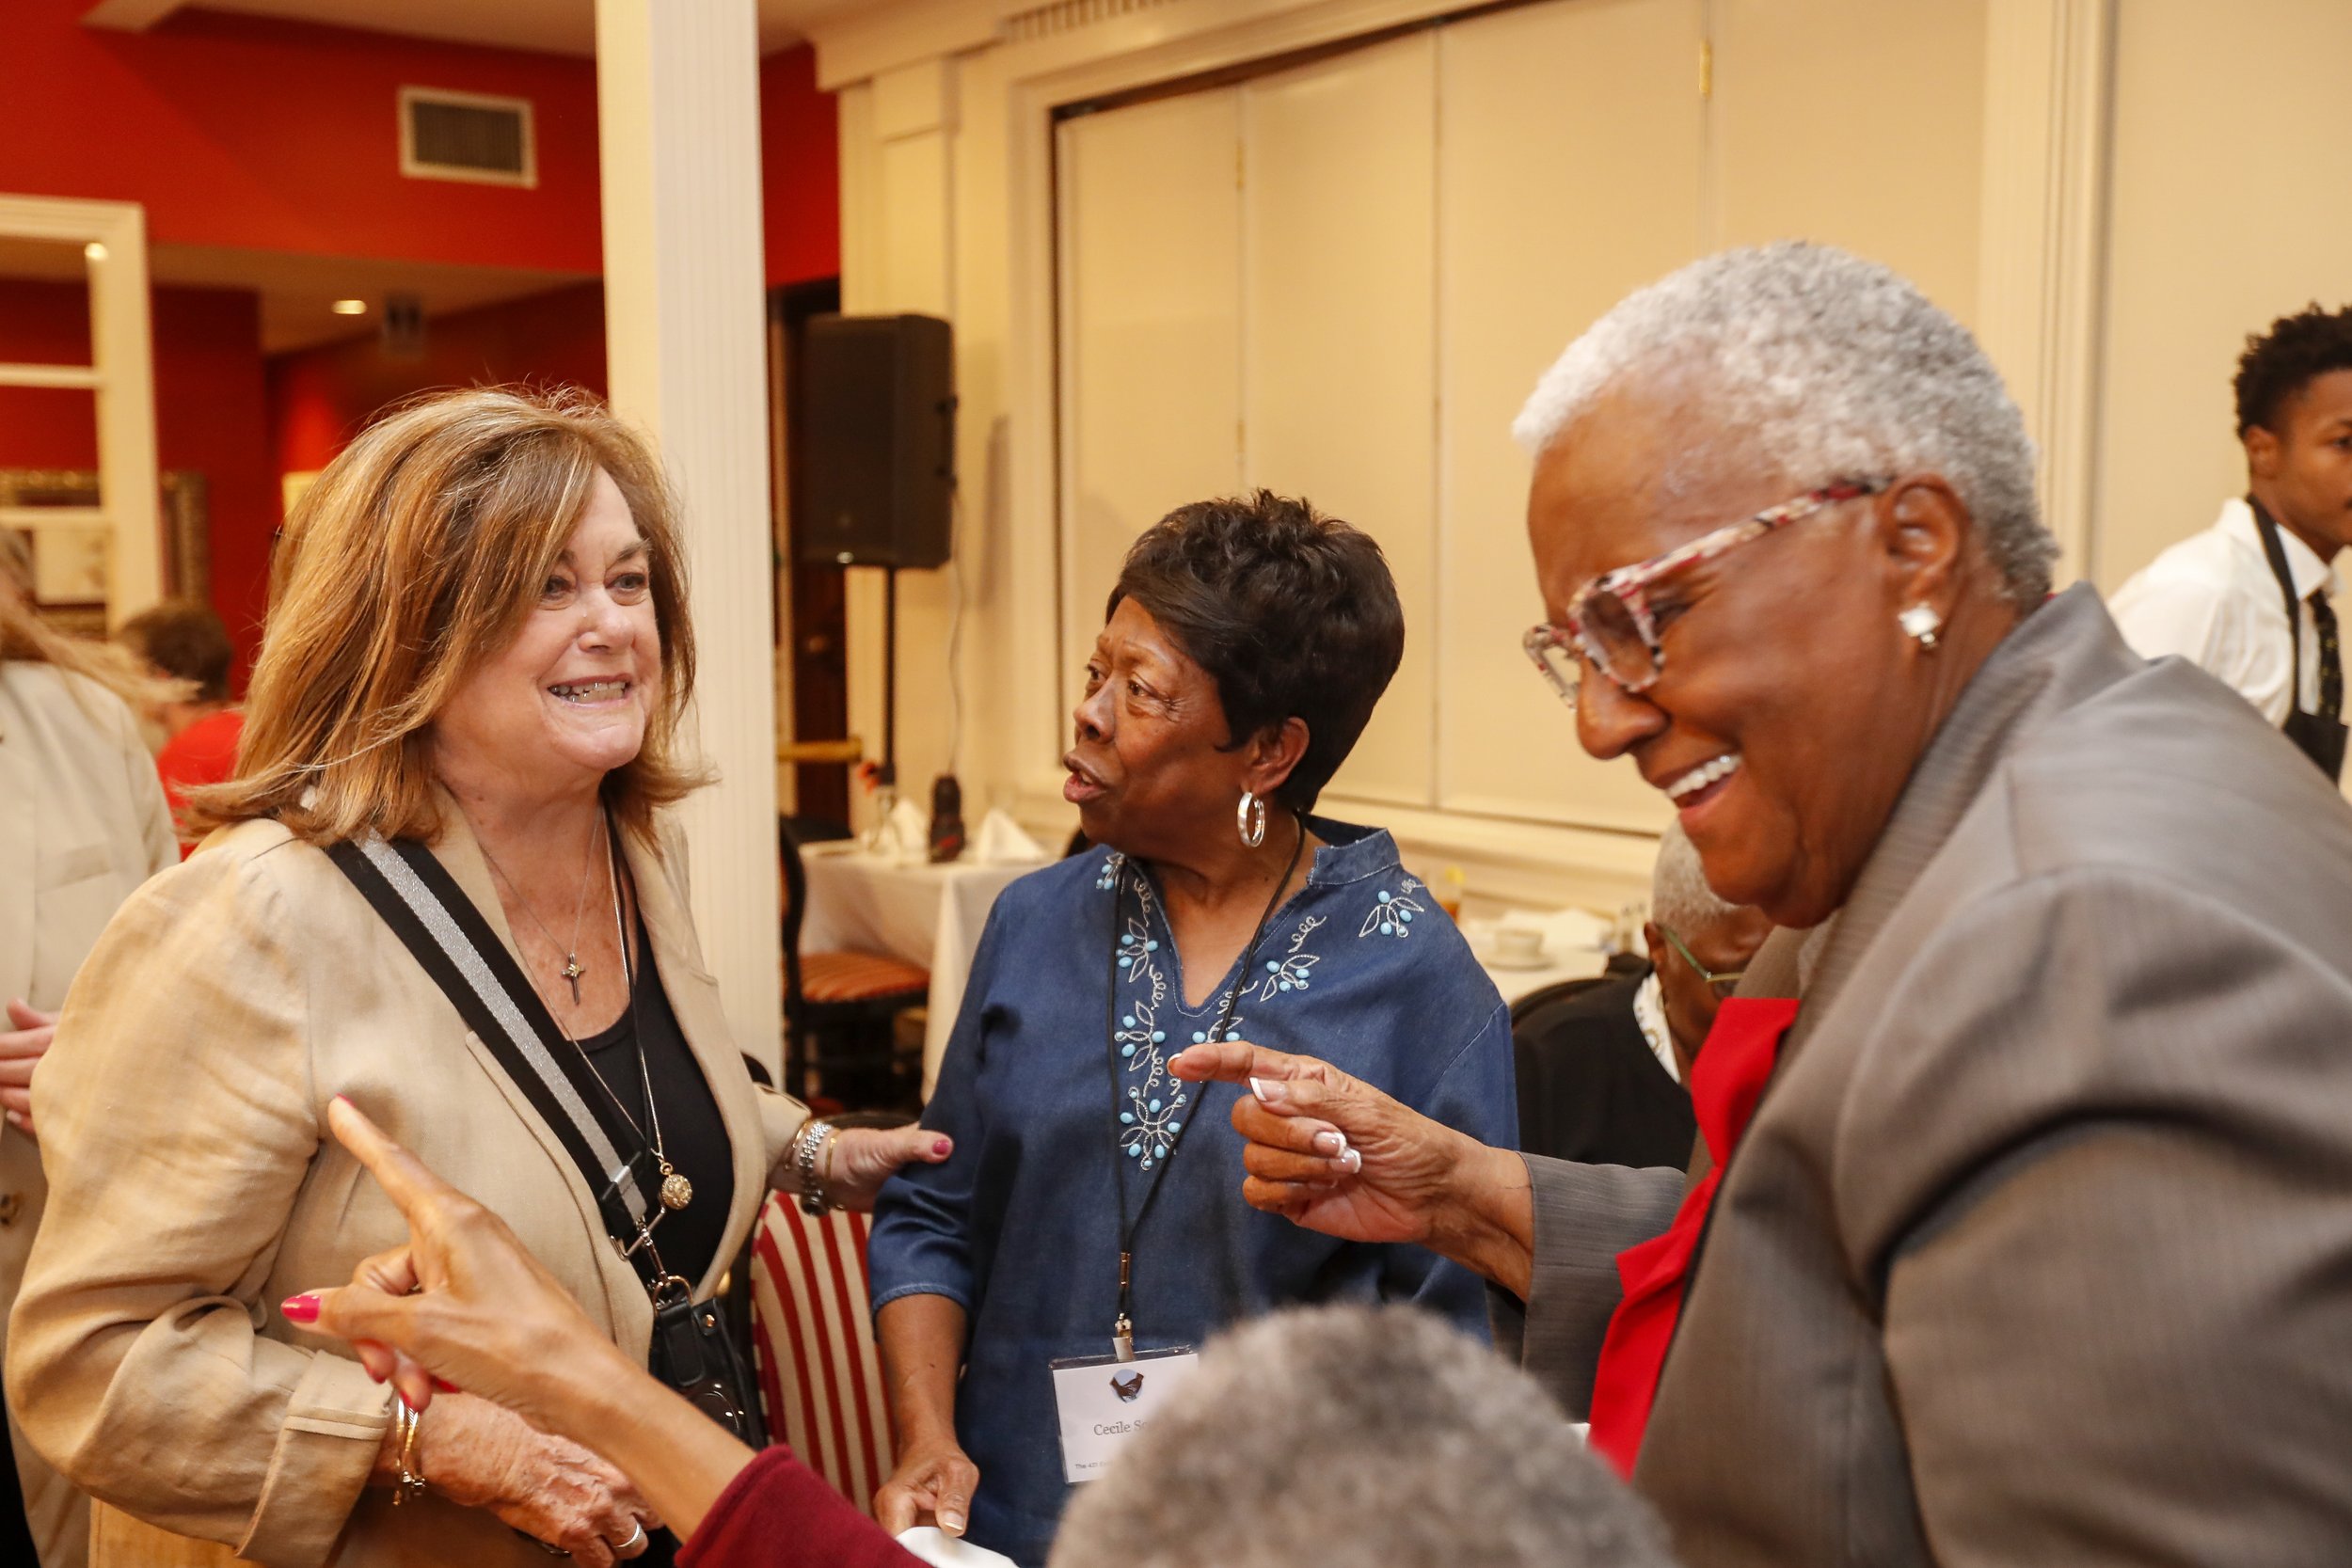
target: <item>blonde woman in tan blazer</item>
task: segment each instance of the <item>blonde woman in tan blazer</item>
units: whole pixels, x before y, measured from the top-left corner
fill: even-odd
[[[625,1476],[484,1400],[447,1394],[416,1419],[355,1360],[299,1337],[274,1304],[404,1240],[405,1225],[325,1131],[330,1100],[345,1094],[501,1215],[614,1343],[643,1363],[654,1318],[646,1288],[609,1237],[594,1196],[554,1132],[324,847],[371,836],[424,843],[530,978],[565,1040],[583,1052],[624,1116],[695,1190],[656,1230],[666,1264],[709,1296],[807,1118],[804,1107],[753,1084],[727,1029],[689,915],[679,847],[659,813],[701,781],[674,745],[694,665],[677,536],[655,459],[619,424],[585,402],[475,390],[415,405],[374,425],[326,471],[290,521],[277,570],[272,625],[251,685],[239,779],[191,802],[207,845],[135,895],[108,929],[72,992],[35,1091],[53,1196],[14,1322],[7,1387],[36,1446],[94,1497],[93,1563],[539,1564],[545,1544],[593,1568],[642,1554],[660,1523]],[[934,1133],[811,1131],[833,1200],[860,1205],[905,1160],[946,1156]]]
[[[147,877],[176,861],[176,840],[156,773],[125,696],[146,697],[151,685],[112,650],[64,639],[37,621],[6,576],[0,575],[0,1349],[6,1323],[47,1196],[28,1100],[31,1077],[54,1034],[56,1014],[75,974],[116,909]],[[87,1559],[87,1503],[18,1433],[10,1432],[24,1519],[0,1519],[0,1555],[27,1529],[41,1568],[76,1568]]]

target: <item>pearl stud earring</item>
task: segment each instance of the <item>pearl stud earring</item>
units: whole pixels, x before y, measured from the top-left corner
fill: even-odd
[[[1916,640],[1924,650],[1932,650],[1937,646],[1941,617],[1935,608],[1921,602],[1907,608],[1899,614],[1899,624],[1903,632]]]

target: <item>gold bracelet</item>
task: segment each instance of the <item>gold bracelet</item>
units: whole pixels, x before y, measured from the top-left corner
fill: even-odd
[[[421,1417],[398,1393],[394,1394],[394,1411],[397,1437],[396,1473],[392,1504],[397,1507],[415,1497],[421,1497],[426,1490],[426,1481],[415,1465],[415,1452]]]

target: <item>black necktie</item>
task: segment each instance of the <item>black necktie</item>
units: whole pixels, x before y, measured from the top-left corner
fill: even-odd
[[[2318,716],[2332,721],[2340,718],[2343,701],[2343,674],[2339,648],[2337,618],[2323,589],[2312,593],[2307,601],[2312,612],[2320,651]]]

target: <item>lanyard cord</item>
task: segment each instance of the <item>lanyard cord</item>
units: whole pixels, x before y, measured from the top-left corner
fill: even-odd
[[[1113,1164],[1120,1194],[1120,1259],[1119,1308],[1113,1346],[1120,1362],[1134,1360],[1132,1264],[1135,1240],[1153,1203],[1182,1142],[1203,1107],[1197,1102],[1159,1160],[1159,1167],[1132,1219],[1128,1218],[1128,1185],[1125,1162],[1120,1156],[1118,1117],[1122,1103],[1118,1040],[1118,998],[1120,912],[1126,882],[1123,860],[1113,876],[1104,1032],[1113,1109]],[[1273,889],[1239,960],[1236,977],[1227,993],[1209,1041],[1221,1041],[1229,1032],[1241,992],[1249,982],[1254,956],[1302,855],[1306,833],[1303,819],[1294,815],[1298,835],[1283,873]],[[1207,1084],[1200,1091],[1205,1101]]]

